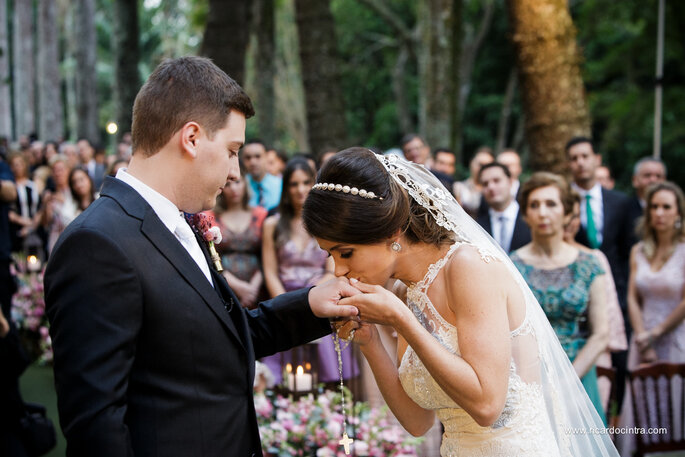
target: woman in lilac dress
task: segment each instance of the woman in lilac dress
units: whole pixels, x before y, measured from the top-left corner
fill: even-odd
[[[632,352],[640,357],[634,362],[653,362],[658,360],[676,363],[685,363],[685,277],[685,228],[682,220],[685,203],[682,190],[673,183],[667,182],[654,185],[649,189],[646,198],[647,203],[642,228],[643,234],[642,241],[633,247],[631,254],[628,300],[629,313],[635,336],[634,343],[638,350]]]
[[[628,311],[633,330],[633,335],[629,352],[628,369],[633,371],[641,364],[657,362],[685,363],[685,243],[685,230],[682,219],[685,212],[685,198],[681,189],[674,182],[655,183],[646,193],[646,205],[643,218],[639,225],[642,240],[632,248],[630,259],[630,271],[628,289]],[[635,424],[632,399],[629,391],[624,400],[620,427],[648,426],[643,415]],[[663,392],[667,387],[665,378],[660,378],[656,386],[647,385],[648,399],[636,399],[640,405],[657,397],[665,411],[668,395],[654,396],[658,392]],[[622,455],[631,455],[636,443],[634,435],[627,434],[617,436],[617,442]],[[680,417],[681,406],[679,400],[672,403],[673,417]],[[655,411],[649,408],[649,421],[653,424]]]
[[[283,176],[283,188],[277,214],[266,219],[264,223],[262,258],[266,286],[271,297],[275,297],[285,292],[318,284],[333,277],[334,261],[324,250],[320,249],[316,241],[304,228],[301,215],[304,202],[315,181],[315,173],[306,159],[293,157],[287,164]],[[338,362],[332,337],[325,337],[318,341],[318,382],[333,382],[339,380]],[[292,360],[289,351],[267,357],[262,360],[271,370],[277,384],[281,382],[284,365]],[[357,375],[358,369],[350,348],[343,350],[343,377],[349,378]]]

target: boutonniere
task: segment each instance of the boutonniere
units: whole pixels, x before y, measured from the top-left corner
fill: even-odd
[[[220,228],[214,224],[213,226],[214,221],[213,217],[204,213],[197,213],[195,214],[186,214],[186,218],[195,231],[201,236],[206,243],[214,266],[218,272],[222,272],[223,270],[220,257],[216,251],[215,244],[221,243],[222,239]]]

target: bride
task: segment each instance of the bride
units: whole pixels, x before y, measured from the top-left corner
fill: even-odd
[[[335,155],[324,165],[303,209],[305,227],[335,260],[335,276],[345,276],[365,294],[342,299],[339,303],[356,305],[362,322],[350,321],[337,330],[341,338],[352,337],[368,361],[385,400],[402,425],[415,436],[422,435],[431,427],[436,413],[444,427],[441,456],[618,456],[617,452],[535,298],[507,256],[464,211],[426,168],[392,156],[381,156],[361,148],[350,148]],[[396,364],[384,350],[374,323],[392,325],[398,333],[398,360]],[[397,279],[394,294],[381,286],[390,279]]]

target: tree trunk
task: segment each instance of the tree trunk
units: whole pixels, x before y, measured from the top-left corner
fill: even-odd
[[[404,23],[401,17],[394,13],[390,6],[382,0],[358,0],[368,7],[384,20],[386,24],[392,28],[397,38],[398,46],[398,55],[392,70],[392,86],[396,104],[397,116],[401,132],[406,133],[416,131],[410,112],[406,79],[407,66],[410,61],[416,60],[416,48],[418,47],[417,28],[412,29]],[[463,0],[453,0],[457,6]],[[419,90],[423,90],[423,85],[419,83]]]
[[[13,77],[14,99],[14,117],[17,135],[26,135],[35,132],[35,78],[33,24],[33,0],[15,0],[14,4],[13,61],[14,72]]]
[[[276,136],[275,131],[275,93],[274,89],[275,67],[275,13],[273,0],[257,0],[255,5],[257,10],[256,21],[257,51],[256,55],[257,87],[256,106],[260,137],[268,146],[272,147]]]
[[[300,151],[308,148],[306,111],[305,97],[302,80],[302,75],[296,24],[294,0],[287,0],[277,4],[276,14],[277,44],[276,73],[279,77],[275,79],[276,127],[283,142],[277,146],[293,151]]]
[[[566,165],[564,145],[574,135],[590,135],[590,119],[580,69],[580,53],[576,43],[576,31],[571,19],[566,0],[510,0],[508,4],[511,29],[511,38],[514,44],[522,91],[523,106],[526,119],[525,131],[530,151],[530,165],[533,170],[548,170],[563,173]]]
[[[305,95],[308,130],[309,151],[317,156],[328,150],[338,150],[345,146],[347,141],[344,107],[340,80],[338,56],[336,44],[335,24],[331,13],[329,0],[295,0],[296,20],[298,28],[299,46]]]
[[[93,144],[100,144],[99,122],[97,101],[96,72],[96,40],[95,17],[95,0],[76,0],[75,5],[75,15],[76,59],[75,86],[76,94],[77,138],[86,138]]]
[[[453,5],[452,0],[427,0],[418,4],[417,13],[420,32],[421,51],[419,55],[419,77],[422,89],[419,101],[419,129],[430,147],[445,146],[452,138],[452,127],[453,116],[450,108],[454,106],[449,97],[455,94],[452,70]]]
[[[78,38],[75,33],[76,14],[75,9],[71,3],[64,2],[60,2],[63,23],[64,45],[63,70],[64,86],[63,85],[64,97],[64,114],[66,138],[72,140],[77,130],[76,91],[76,49],[78,46]]]
[[[451,40],[450,77],[452,82],[450,90],[448,102],[450,115],[450,121],[451,129],[448,147],[454,152],[457,164],[462,163],[463,107],[459,105],[459,100],[462,77],[460,70],[462,65],[460,65],[463,48],[463,0],[452,0]]]
[[[123,134],[131,130],[133,104],[141,83],[138,67],[140,52],[139,47],[138,0],[115,0],[114,7],[113,43],[115,64],[114,91],[116,124],[118,124],[117,139],[120,140]]]
[[[10,85],[9,39],[8,22],[8,15],[7,4],[5,0],[0,0],[0,136],[9,139],[13,138],[12,127],[12,115]]]
[[[63,115],[61,93],[61,81],[59,69],[59,50],[57,4],[52,1],[40,1],[38,5],[38,43],[39,47],[37,64],[38,70],[38,90],[39,94],[38,101],[39,137],[43,140],[58,140],[62,138],[64,133]]]
[[[414,126],[411,118],[406,83],[407,64],[409,59],[410,52],[405,44],[401,42],[397,58],[392,70],[392,86],[396,104],[396,108],[400,131],[406,133],[414,130]]]
[[[511,110],[517,86],[517,73],[515,68],[512,68],[509,75],[500,113],[500,118],[498,124],[497,137],[495,145],[495,153],[497,154],[508,147],[509,129],[509,123],[511,115]]]
[[[251,15],[251,2],[247,0],[209,0],[209,9],[206,26],[201,49],[201,54],[213,60],[215,64],[241,85],[244,85],[245,69],[245,54],[249,39],[249,34]]]
[[[455,40],[455,44],[459,45],[461,51],[458,55],[457,72],[459,76],[454,78],[459,84],[456,103],[454,127],[454,151],[457,158],[457,163],[463,163],[463,118],[472,85],[472,76],[475,63],[481,48],[490,28],[494,14],[495,5],[493,0],[489,0],[480,3],[483,9],[481,21],[477,24],[468,24],[464,27],[463,17],[455,13],[455,20],[460,20],[464,30],[460,41]],[[461,1],[455,0],[460,6],[460,14],[463,5]]]

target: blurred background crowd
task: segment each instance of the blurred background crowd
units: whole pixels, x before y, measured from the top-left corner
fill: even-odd
[[[647,155],[633,164],[632,191],[629,195],[614,189],[610,168],[604,166],[589,137],[571,137],[565,147],[567,175],[529,171],[514,148],[495,151],[485,145],[472,152],[468,176],[457,179],[454,153],[447,148],[432,149],[419,134],[405,134],[397,148],[376,153],[394,154],[429,168],[445,187],[510,256],[540,302],[592,400],[608,426],[634,424],[630,394],[626,389],[626,373],[642,364],[663,361],[685,363],[685,228],[682,223],[685,201],[680,186],[667,180],[668,169],[662,161]],[[217,247],[225,269],[223,274],[244,305],[250,309],[261,300],[332,278],[336,270],[332,260],[303,228],[300,211],[319,169],[336,151],[329,151],[317,157],[307,154],[287,154],[269,147],[258,139],[248,139],[241,152],[241,179],[227,183],[210,214],[221,229],[223,240]],[[35,255],[40,266],[46,262],[57,237],[72,220],[98,198],[98,190],[104,179],[126,166],[132,152],[128,134],[111,155],[84,139],[74,143],[31,140],[3,149],[2,160],[3,182],[16,191],[2,203],[5,245],[21,261]],[[344,351],[344,378],[353,381],[358,396],[381,402],[363,362],[350,347]],[[338,379],[337,357],[330,337],[317,342],[315,368],[318,381],[333,386]],[[295,362],[289,352],[268,357],[262,361],[270,368],[269,385],[280,384],[287,365]],[[611,381],[597,377],[597,368],[612,371]],[[629,434],[624,440],[624,455],[629,455],[633,444]],[[389,349],[394,350],[392,329],[384,329]],[[5,320],[12,315],[10,307],[3,304]],[[432,440],[439,441],[439,429]]]

